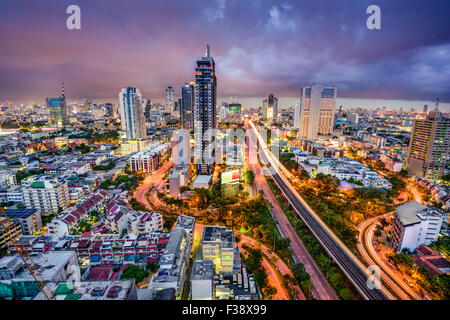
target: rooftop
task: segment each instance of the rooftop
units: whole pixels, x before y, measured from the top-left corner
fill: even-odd
[[[194,227],[195,222],[195,218],[193,217],[180,214],[177,219],[176,223],[175,228],[180,227],[178,228],[182,228],[186,230],[192,231]]]
[[[202,242],[203,245],[206,242],[219,242],[224,246],[229,247],[233,247],[234,245],[234,235],[233,231],[227,229],[226,227],[222,226],[205,226],[203,231]]]
[[[214,264],[211,260],[196,260],[193,265],[193,269],[192,273],[191,280],[212,280],[214,276],[215,273]]]
[[[427,207],[414,200],[401,205],[397,208],[396,212],[396,216],[402,224],[405,226],[414,224],[419,223],[428,216],[435,216],[439,215],[438,212],[433,209]]]
[[[11,219],[18,218],[20,219],[24,219],[34,214],[39,210],[36,209],[4,209],[5,214]]]

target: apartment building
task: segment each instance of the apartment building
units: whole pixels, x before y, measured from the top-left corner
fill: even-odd
[[[27,208],[34,208],[40,210],[41,213],[58,213],[59,209],[64,209],[68,207],[70,200],[67,183],[54,179],[43,176],[35,180],[28,180],[22,181],[22,188],[24,203]]]
[[[130,162],[130,171],[142,171],[145,173],[149,173],[157,169],[162,161],[168,154],[169,148],[170,150],[171,143],[158,144],[154,143],[144,150],[130,157],[129,164]]]
[[[412,251],[422,244],[428,245],[432,242],[437,240],[445,215],[435,208],[425,206],[416,201],[411,201],[400,206],[396,210],[394,220],[392,227],[392,240],[391,245],[393,249],[399,252],[406,248]]]
[[[156,277],[153,277],[150,283],[149,287],[155,295],[159,291],[170,288],[175,288],[176,296],[180,296],[186,277],[186,272],[191,254],[192,243],[193,239],[193,233],[195,222],[195,218],[183,215],[179,215],[175,226],[171,233],[164,252],[159,261],[160,268]]]
[[[202,240],[201,243],[203,260],[210,260],[214,262],[216,274],[233,272],[234,256],[235,251],[234,236],[234,232],[223,226],[205,226],[203,230]]]

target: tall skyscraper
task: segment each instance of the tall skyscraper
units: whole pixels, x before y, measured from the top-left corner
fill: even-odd
[[[168,86],[165,91],[166,93],[166,112],[171,113],[174,111],[175,99],[173,86]]]
[[[122,130],[126,132],[127,140],[142,140],[147,138],[145,122],[144,109],[144,102],[141,94],[139,90],[132,87],[123,88],[119,95],[120,111]]]
[[[298,139],[315,139],[319,134],[323,135],[332,134],[334,122],[335,104],[337,91],[334,86],[324,87],[320,85],[304,86],[301,91],[300,104],[298,122],[297,126],[299,129]]]
[[[150,99],[147,99],[146,106],[145,104],[144,114],[145,120],[146,122],[150,122],[150,117],[152,104]]]
[[[197,66],[195,72],[195,121],[194,125],[195,143],[194,154],[197,167],[197,174],[208,175],[214,173],[215,145],[214,137],[209,129],[216,128],[216,111],[217,89],[217,82],[215,72],[215,63],[210,54],[210,48],[207,44],[207,50],[205,55],[202,59],[197,61]]]
[[[66,103],[64,87],[64,82],[62,85],[62,96],[55,98],[46,98],[46,102],[50,112],[50,118],[52,125],[57,126],[55,127],[61,128],[65,127],[68,123],[68,115]]]
[[[182,88],[182,93],[181,104],[180,115],[181,127],[186,130],[192,131],[194,127],[194,116],[195,96],[195,92],[194,88],[195,82],[191,82],[185,84]]]
[[[413,125],[408,153],[407,163],[408,173],[411,175],[418,175],[433,180],[437,180],[441,178],[443,174],[444,168],[448,159],[450,150],[450,118],[440,112],[437,104],[435,109],[429,113],[426,119],[415,119]]]
[[[269,126],[276,117],[277,117],[278,113],[278,99],[271,93],[267,98],[263,100],[263,106],[262,111],[263,121],[267,121],[266,122]]]
[[[428,110],[428,105],[424,105],[423,109],[423,113],[426,113]]]

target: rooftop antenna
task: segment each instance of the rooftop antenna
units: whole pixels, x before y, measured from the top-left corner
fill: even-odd
[[[65,97],[65,91],[64,82],[62,82],[62,97],[66,98]]]
[[[210,48],[209,44],[207,44],[206,49],[207,49],[206,53],[206,57],[210,57]]]

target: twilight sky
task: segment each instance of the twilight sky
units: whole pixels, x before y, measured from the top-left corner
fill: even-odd
[[[195,62],[205,51],[205,45],[209,42],[217,67],[219,97],[260,98],[272,91],[277,97],[293,98],[298,96],[301,85],[312,82],[337,85],[339,98],[433,100],[450,101],[450,1],[446,0],[307,0],[276,1],[262,0],[68,0],[1,0],[0,5],[0,103],[9,100],[16,103],[35,102],[42,103],[46,96],[59,96],[61,80],[66,83],[66,95],[69,100],[88,98],[115,101],[122,86],[134,86],[139,88],[146,98],[158,99],[164,97],[164,87],[171,84],[179,97],[182,83],[193,80]],[[367,30],[366,25],[366,9],[371,3],[381,6],[381,30]],[[81,30],[67,30],[66,25],[66,9],[72,3],[81,7]]]

